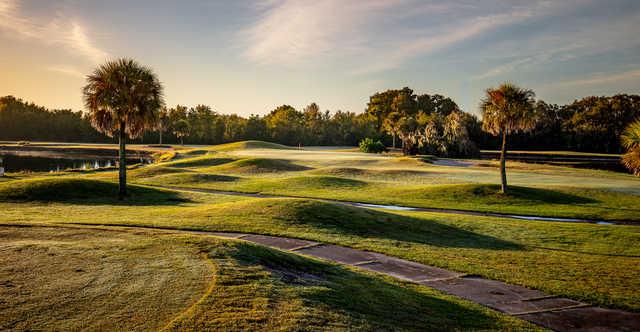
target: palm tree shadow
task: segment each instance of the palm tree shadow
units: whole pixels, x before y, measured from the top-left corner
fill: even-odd
[[[554,204],[584,204],[597,203],[598,201],[592,198],[568,193],[556,190],[517,186],[510,186],[509,191],[507,195],[514,198],[523,199],[536,202]],[[495,185],[495,190],[498,191],[499,187]]]

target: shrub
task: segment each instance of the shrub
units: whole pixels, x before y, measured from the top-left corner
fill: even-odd
[[[361,141],[360,140],[359,147],[360,151],[367,153],[381,153],[386,151],[387,150],[383,143],[379,140],[375,140],[375,141],[371,138],[366,138]]]

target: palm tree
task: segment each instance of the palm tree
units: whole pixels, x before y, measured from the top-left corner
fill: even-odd
[[[388,134],[392,135],[392,146],[394,150],[396,147],[396,137],[399,131],[399,119],[403,116],[397,112],[392,112],[384,119],[382,127]]]
[[[640,119],[639,119],[629,125],[625,130],[621,136],[622,145],[627,149],[627,153],[624,154],[622,158],[622,163],[634,174],[640,176]]]
[[[169,117],[169,112],[167,108],[163,107],[159,112],[156,127],[157,131],[158,129],[159,137],[159,145],[163,145],[163,133],[168,129],[169,125],[170,118]]]
[[[184,137],[189,135],[190,131],[190,125],[188,121],[184,119],[180,119],[174,123],[173,126],[173,131],[174,135],[180,139],[181,146],[182,145],[184,145]]]
[[[524,89],[510,83],[503,83],[497,89],[491,88],[486,90],[486,94],[481,103],[481,107],[483,118],[482,129],[495,136],[502,135],[502,142],[500,162],[501,182],[501,192],[507,193],[506,163],[507,147],[507,137],[510,133],[519,132],[527,132],[532,130],[536,127],[537,118],[535,108],[535,95],[533,91],[528,89]]]
[[[127,136],[132,139],[138,137],[146,129],[153,128],[157,123],[157,112],[164,105],[162,89],[162,85],[153,71],[133,60],[124,58],[114,61],[110,61],[96,68],[93,73],[86,77],[87,83],[83,90],[83,95],[85,104],[90,113],[90,119],[93,127],[111,137],[118,133],[119,137],[119,198],[123,199],[126,195],[126,140]]]

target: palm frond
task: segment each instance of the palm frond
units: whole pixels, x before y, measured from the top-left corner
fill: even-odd
[[[640,146],[630,150],[622,156],[621,163],[634,174],[640,176]]]
[[[640,146],[640,120],[636,120],[636,121],[632,123],[626,128],[621,136],[621,141],[624,147],[628,149],[633,149]]]
[[[497,136],[504,131],[509,132],[526,132],[534,129],[537,123],[537,118],[535,104],[535,94],[532,90],[521,88],[511,83],[503,83],[497,88],[491,88],[486,90],[485,96],[482,100],[480,106],[483,118],[483,130]]]
[[[164,104],[162,85],[152,70],[130,59],[121,59],[114,61],[110,61],[96,68],[92,74],[86,78],[87,83],[83,90],[85,105],[89,112],[92,125],[98,130],[110,136],[119,131],[122,123],[124,123],[126,134],[131,138],[137,137],[146,129],[154,127],[157,122],[157,113]]]

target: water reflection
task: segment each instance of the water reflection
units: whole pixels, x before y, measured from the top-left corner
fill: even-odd
[[[0,158],[2,161],[0,167],[4,167],[5,172],[20,172],[24,171],[37,172],[57,172],[74,169],[85,170],[91,170],[112,167],[118,165],[117,157],[113,156],[98,156],[92,155],[66,154],[40,154],[17,152],[4,152],[0,151]],[[131,158],[127,158],[127,164],[145,163],[151,163],[150,159],[141,157]]]

